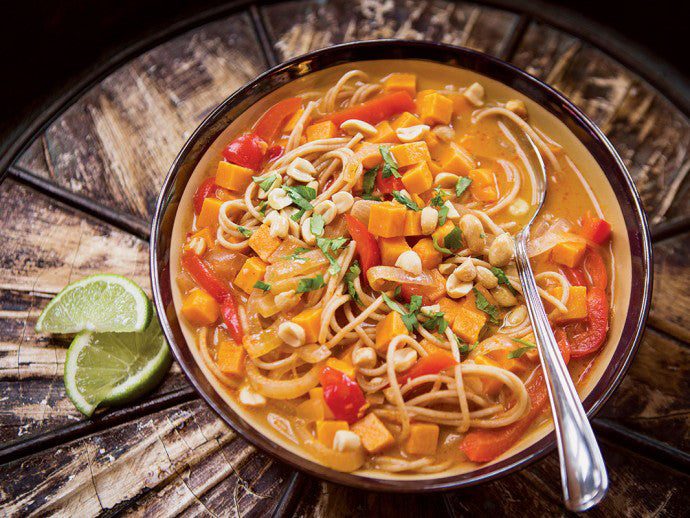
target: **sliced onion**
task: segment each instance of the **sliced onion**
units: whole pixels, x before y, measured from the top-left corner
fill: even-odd
[[[295,430],[298,437],[310,453],[321,463],[335,470],[343,472],[351,472],[357,470],[364,464],[366,457],[364,450],[361,447],[354,451],[340,452],[326,446],[314,438],[302,423],[297,422],[295,426]]]
[[[364,224],[368,226],[370,210],[372,205],[380,202],[369,200],[357,200],[353,205],[352,209],[350,214]]]
[[[299,276],[307,276],[319,273],[324,273],[327,265],[328,261],[320,250],[314,250],[300,255],[301,259],[296,260],[294,259],[280,260],[268,266],[266,270],[264,281],[270,284]]]
[[[222,278],[230,280],[234,279],[248,258],[246,255],[225,249],[221,247],[217,247],[207,253],[204,258],[212,267],[215,273]]]
[[[243,345],[248,355],[252,358],[257,358],[274,350],[281,346],[283,342],[278,336],[276,330],[269,328],[267,329],[250,335],[246,335],[243,339]],[[247,361],[247,365],[251,363]]]
[[[331,354],[330,349],[324,345],[310,344],[302,347],[297,350],[297,356],[307,363],[317,363],[326,360]]]
[[[275,263],[281,260],[284,260],[285,256],[292,255],[296,249],[304,245],[297,239],[291,235],[288,235],[282,242],[274,252],[269,256],[268,261],[270,263]]]
[[[542,254],[550,250],[560,242],[583,242],[588,243],[588,240],[581,236],[569,232],[571,226],[566,220],[558,219],[552,223],[542,222],[535,230],[533,234],[535,237],[528,242],[527,249],[529,257],[534,257]]]
[[[319,374],[322,368],[322,364],[315,365],[306,373],[301,377],[290,380],[277,380],[271,379],[261,374],[259,370],[253,362],[249,361],[246,364],[246,371],[247,377],[255,390],[264,396],[275,399],[293,399],[301,396],[305,394],[310,390],[318,385],[319,381]]]
[[[412,275],[397,267],[383,266],[373,266],[367,272],[367,278],[372,289],[376,291],[386,291],[394,288],[399,284],[413,284],[423,286],[434,286],[434,276],[424,270],[421,275]]]

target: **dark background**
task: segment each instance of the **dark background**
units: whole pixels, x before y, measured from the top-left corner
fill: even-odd
[[[97,65],[102,64],[134,43],[150,37],[170,25],[228,3],[218,0],[121,0],[106,2],[95,0],[19,0],[5,5],[0,21],[0,53],[3,71],[0,83],[0,155],[4,154],[9,144],[30,121],[43,111],[49,102],[67,91]],[[683,0],[578,0],[551,0],[547,2],[528,1],[533,7],[564,6],[613,30],[651,54],[646,60],[655,62],[656,66],[673,68],[687,79],[690,74],[687,51],[689,47],[690,2]],[[493,0],[500,5],[512,2]]]

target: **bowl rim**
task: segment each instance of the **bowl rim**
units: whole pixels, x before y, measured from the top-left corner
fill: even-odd
[[[626,372],[640,343],[650,306],[653,278],[651,241],[646,216],[632,178],[614,147],[593,121],[563,95],[545,83],[509,63],[475,50],[443,43],[394,39],[380,39],[339,44],[300,55],[270,68],[234,92],[209,113],[190,136],[175,159],[162,185],[151,226],[150,243],[150,273],[154,302],[166,338],[186,377],[208,405],[240,436],[263,451],[296,469],[325,480],[361,489],[391,492],[437,491],[470,486],[498,478],[525,467],[554,450],[556,446],[554,430],[508,458],[466,473],[425,479],[411,480],[376,478],[335,471],[284,448],[262,434],[227,405],[203,375],[188,349],[174,312],[171,320],[166,310],[172,303],[169,279],[169,238],[164,232],[174,219],[176,210],[175,195],[179,197],[191,174],[190,169],[181,186],[176,185],[180,170],[192,160],[194,165],[228,123],[222,118],[235,108],[240,114],[255,102],[276,89],[302,76],[348,62],[390,59],[415,59],[465,68],[503,83],[526,96],[560,119],[581,142],[606,174],[624,215],[630,243],[632,269],[630,301],[621,337],[610,360],[608,368],[582,403],[590,420],[616,389]],[[625,211],[629,212],[632,219],[625,218]]]

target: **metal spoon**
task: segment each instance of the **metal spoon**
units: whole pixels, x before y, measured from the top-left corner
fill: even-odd
[[[565,504],[571,511],[585,511],[601,501],[608,489],[608,477],[600,450],[573,383],[560,352],[538,292],[535,278],[528,258],[527,245],[531,226],[543,206],[547,191],[547,174],[541,155],[533,141],[517,124],[508,120],[510,126],[516,128],[514,135],[518,140],[523,140],[532,164],[536,166],[536,179],[537,205],[531,219],[516,236],[516,260],[519,277],[530,318],[533,325],[554,418],[560,462],[561,477]]]

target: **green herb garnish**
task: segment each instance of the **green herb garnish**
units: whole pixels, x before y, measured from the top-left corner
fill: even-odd
[[[360,196],[363,200],[376,201],[382,201],[382,199],[380,197],[372,195],[367,194],[363,194]]]
[[[452,251],[447,248],[441,247],[438,243],[437,237],[436,235],[432,235],[432,240],[434,248],[439,252],[443,254],[452,254]]]
[[[251,237],[252,233],[252,231],[244,227],[240,226],[238,226],[237,229],[245,238],[247,238]]]
[[[417,204],[409,198],[404,195],[399,191],[393,191],[392,194],[393,198],[400,203],[410,209],[414,211],[419,211],[421,210]]]
[[[318,237],[323,235],[325,223],[322,215],[316,213],[312,215],[310,225],[310,229],[313,235]]]
[[[303,293],[313,291],[321,288],[325,286],[324,277],[322,274],[318,274],[315,278],[304,278],[299,281],[296,289],[296,293]]]
[[[432,207],[442,207],[444,204],[443,194],[447,194],[445,190],[441,189],[440,187],[436,187],[434,191],[434,195],[429,202]]]
[[[348,289],[348,292],[352,299],[360,305],[363,305],[357,292],[354,285],[354,281],[361,273],[361,269],[357,260],[354,260],[344,277],[344,280]]]
[[[282,188],[286,191],[293,202],[300,210],[291,216],[292,221],[299,221],[306,211],[313,209],[313,206],[308,202],[316,197],[316,190],[307,186],[300,185],[296,186],[285,186]]]
[[[439,225],[444,225],[446,221],[449,210],[449,208],[445,205],[438,209],[438,221]]]
[[[265,216],[266,206],[267,208],[267,203],[266,201],[262,201],[258,206],[257,209],[259,213]]]
[[[447,249],[454,250],[460,249],[462,246],[462,232],[459,227],[456,226],[445,236],[444,241],[444,245]]]
[[[382,178],[388,178],[392,176],[398,178],[402,177],[398,171],[398,167],[392,155],[387,147],[382,145],[378,147],[384,162],[382,173]]]
[[[476,308],[486,313],[490,318],[491,324],[498,324],[498,320],[499,314],[497,308],[488,302],[487,298],[480,292],[475,288],[473,288],[473,292],[475,296],[475,304]]]
[[[464,176],[460,176],[457,181],[455,187],[455,191],[456,197],[460,197],[469,186],[472,181],[469,177]]]
[[[516,338],[511,339],[516,342],[524,345],[525,346],[510,352],[507,357],[511,359],[518,358],[525,354],[528,351],[537,347],[536,345],[526,341]]]
[[[252,176],[253,181],[258,184],[262,191],[267,192],[273,185],[277,178],[276,173],[267,177],[263,178],[259,176]]]
[[[408,331],[413,332],[415,328],[419,325],[417,318],[417,312],[421,306],[422,302],[422,297],[417,295],[413,295],[409,306],[410,310],[409,312],[397,302],[391,299],[386,293],[382,293],[383,299],[390,309],[399,313],[403,322],[408,330]]]
[[[491,267],[491,271],[497,278],[499,284],[504,284],[513,295],[517,295],[518,292],[515,290],[507,277],[504,271],[500,268],[496,267]]]
[[[426,316],[428,316],[428,320],[422,324],[424,328],[432,332],[436,330],[441,334],[443,334],[449,325],[448,321],[444,318],[445,314],[442,312],[435,312]]]
[[[265,292],[267,292],[271,290],[271,285],[258,280],[254,285],[253,287],[264,291]]]
[[[381,166],[379,165],[366,171],[363,175],[363,183],[362,181],[363,194],[370,195],[373,190],[375,183],[376,177],[379,171]]]
[[[301,257],[301,254],[311,251],[311,248],[298,247],[292,254],[288,255],[282,257],[282,259],[299,261],[304,262],[309,260],[309,258]]]
[[[337,238],[328,238],[316,237],[316,243],[330,263],[331,265],[328,271],[331,275],[334,275],[340,271],[340,266],[335,259],[329,252],[329,250],[336,251],[344,245],[349,239],[343,237]]]

